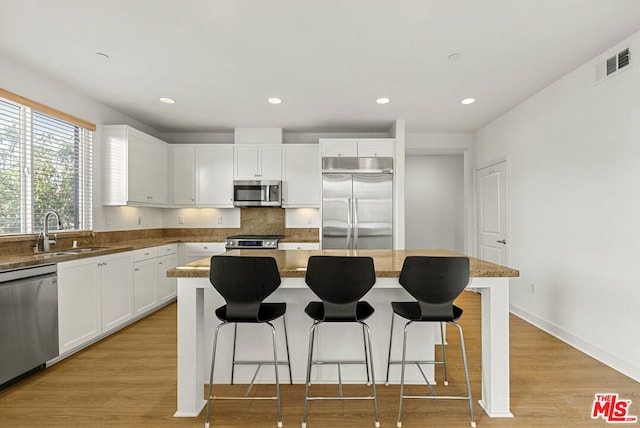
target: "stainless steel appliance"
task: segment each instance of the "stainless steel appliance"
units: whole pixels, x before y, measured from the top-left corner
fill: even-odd
[[[322,183],[322,249],[393,249],[393,158],[323,158]]]
[[[0,388],[12,383],[23,375],[44,367],[46,362],[58,356],[58,313],[56,264],[4,271],[0,273]]]
[[[235,180],[233,186],[234,206],[239,207],[281,207],[281,192],[282,186],[280,180]]]
[[[227,250],[240,249],[277,249],[279,240],[283,238],[283,235],[233,235],[235,236],[230,236],[225,239],[225,247]]]

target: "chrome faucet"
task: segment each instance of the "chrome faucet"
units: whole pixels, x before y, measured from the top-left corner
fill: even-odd
[[[57,212],[53,210],[49,210],[44,214],[43,237],[43,251],[50,251],[50,245],[56,243],[56,240],[49,240],[49,228],[48,223],[51,216],[55,216],[57,223],[58,230],[64,229],[64,226],[60,218],[60,216]]]

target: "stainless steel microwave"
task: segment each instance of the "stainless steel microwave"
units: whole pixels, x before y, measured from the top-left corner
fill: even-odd
[[[281,207],[281,196],[282,182],[279,180],[235,180],[233,186],[234,206],[239,207]]]

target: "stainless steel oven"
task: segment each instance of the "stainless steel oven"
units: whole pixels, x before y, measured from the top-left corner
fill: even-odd
[[[282,235],[233,235],[235,236],[230,236],[225,239],[225,246],[226,250],[243,249],[277,249],[279,240],[284,237]]]
[[[235,180],[233,186],[234,206],[239,207],[281,207],[281,194],[282,184],[280,180]]]

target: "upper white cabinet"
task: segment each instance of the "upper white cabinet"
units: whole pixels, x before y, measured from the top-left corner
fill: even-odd
[[[357,146],[357,140],[351,139],[319,139],[320,142],[322,157],[358,157]]]
[[[322,157],[394,157],[395,139],[389,138],[368,138],[363,139],[320,139]]]
[[[195,150],[196,158],[196,204],[199,206],[228,207],[233,207],[233,166],[234,152],[233,145],[198,145]]]
[[[239,180],[282,180],[282,152],[281,145],[270,144],[264,145],[242,144],[234,147],[234,179]]]
[[[321,174],[320,169],[319,146],[315,144],[286,144],[282,146],[283,193],[282,204],[283,208],[306,207],[319,207],[320,199]]]
[[[233,161],[234,153],[232,144],[205,144],[203,145],[176,145],[172,147],[173,157],[172,180],[172,205],[179,206],[233,207]]]
[[[172,205],[195,205],[196,199],[196,195],[195,190],[196,186],[195,155],[195,145],[174,144],[172,147]]]
[[[125,205],[166,206],[168,202],[168,187],[169,145],[158,139],[125,125],[105,125],[103,131],[104,205]]]

